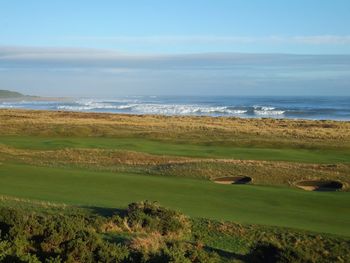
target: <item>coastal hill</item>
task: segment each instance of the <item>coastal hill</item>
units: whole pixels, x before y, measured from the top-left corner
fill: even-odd
[[[37,100],[42,98],[38,96],[25,95],[21,93],[15,91],[5,90],[0,89],[0,100],[16,100],[20,99],[33,100]]]
[[[27,96],[22,94],[18,92],[7,90],[0,90],[0,98],[16,98],[27,97]]]
[[[29,95],[25,95],[21,93],[15,91],[5,90],[0,89],[0,101],[16,101],[20,100],[33,101],[67,101],[71,99],[72,98],[64,97],[45,97]]]

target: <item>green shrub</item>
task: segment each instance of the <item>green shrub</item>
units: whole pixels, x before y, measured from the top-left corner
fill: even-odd
[[[5,208],[0,208],[0,228],[1,232],[0,239],[0,261],[3,262],[90,262],[125,262],[128,256],[128,250],[125,246],[108,243],[97,232],[97,226],[106,219],[94,216],[72,215],[42,215],[30,214],[19,209]]]
[[[132,255],[132,262],[136,262],[147,263],[145,262],[160,263],[168,262],[177,263],[189,263],[193,262],[200,263],[216,263],[220,262],[220,258],[216,253],[210,252],[205,251],[202,247],[198,247],[192,244],[184,242],[178,241],[170,241],[165,243],[162,247],[152,253],[148,253],[145,251],[135,251]]]
[[[168,235],[172,234],[174,235],[181,236],[189,232],[190,232],[190,223],[189,219],[182,214],[178,212],[159,206],[156,202],[144,201],[146,202],[133,203],[128,206],[127,213],[127,219],[130,226],[135,228],[140,227],[146,230],[151,231],[156,231],[164,235]]]
[[[299,251],[296,250],[289,247],[282,248],[272,243],[264,242],[258,242],[253,248],[250,253],[248,257],[249,257],[249,262],[256,263],[291,263],[289,262],[298,263],[305,263],[312,262],[308,258]]]

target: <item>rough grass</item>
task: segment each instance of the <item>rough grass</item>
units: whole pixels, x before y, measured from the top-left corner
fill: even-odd
[[[228,222],[221,222],[204,219],[194,219],[192,225],[192,232],[194,237],[210,247],[235,254],[246,254],[257,241],[263,241],[276,244],[282,247],[291,247],[295,249],[300,250],[314,262],[346,262],[350,260],[350,256],[349,251],[350,247],[350,243],[349,239],[332,236],[312,233],[304,231],[296,231],[291,229],[252,225],[245,225]]]
[[[336,180],[341,181],[344,185],[342,190],[347,191],[350,185],[350,164],[314,164],[290,162],[264,161],[198,158],[194,158],[159,155],[153,155],[145,153],[117,150],[95,149],[79,149],[39,150],[18,149],[4,146],[0,146],[0,160],[3,159],[3,162],[14,161],[38,166],[61,167],[72,168],[77,167],[89,169],[119,172],[131,172],[146,175],[153,175],[200,178],[207,179],[213,179],[218,177],[231,176],[248,176],[253,177],[254,184],[269,185],[282,185],[294,187],[296,182],[303,180]],[[30,142],[28,139],[24,142]]]
[[[220,160],[214,161],[191,162],[183,163],[175,163],[155,165],[149,168],[149,173],[154,174],[172,176],[178,176],[204,178],[208,178],[213,179],[218,177],[235,176],[248,176],[253,178],[253,184],[260,185],[281,185],[295,187],[295,183],[304,180],[334,180],[341,181],[344,185],[343,190],[348,191],[350,184],[350,166],[346,164],[331,165],[315,164],[306,164],[283,162],[259,161],[242,161],[236,160],[232,161]]]
[[[317,163],[350,163],[350,150],[340,149],[304,149],[282,148],[265,148],[249,146],[245,147],[213,145],[197,145],[186,143],[179,144],[139,138],[88,138],[69,138],[37,137],[15,136],[0,136],[0,144],[11,146],[17,148],[39,150],[50,150],[70,148],[88,148],[109,149],[135,151],[157,155],[181,156],[199,158],[225,158],[247,160],[260,160],[283,161]]]
[[[67,112],[16,110],[8,110],[2,109],[0,113],[0,134],[5,135],[35,135],[57,137],[61,136],[96,137],[110,137],[143,138],[174,142],[209,143],[213,145],[260,146],[264,148],[271,148],[288,146],[294,148],[339,148],[350,147],[350,122],[271,119],[245,119],[220,117],[216,118],[210,117],[175,117],[144,115],[140,116],[131,115]]]
[[[280,226],[350,236],[350,220],[349,205],[350,197],[347,192],[318,193],[282,187],[272,187],[245,185],[218,185],[209,181],[181,178],[121,174],[70,169],[41,168],[32,166],[3,164],[0,168],[0,192],[7,195],[53,202],[62,202],[70,204],[104,207],[125,207],[129,202],[144,200],[157,200],[168,207],[177,209],[193,217],[203,217],[221,220],[228,220],[237,222]]]

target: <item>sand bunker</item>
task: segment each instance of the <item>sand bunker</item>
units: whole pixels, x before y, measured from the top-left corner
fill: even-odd
[[[302,189],[309,191],[334,191],[342,189],[343,185],[341,182],[328,180],[327,181],[319,180],[310,180],[308,181],[303,181],[296,183],[296,186]]]
[[[235,177],[227,177],[215,178],[214,181],[215,183],[224,184],[246,184],[251,182],[252,180],[252,178],[247,176],[237,176]]]

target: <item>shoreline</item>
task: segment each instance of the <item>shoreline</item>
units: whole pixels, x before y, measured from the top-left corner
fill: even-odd
[[[238,98],[215,99],[217,98],[207,99],[200,97],[194,99],[170,97],[144,98],[131,98],[125,97],[105,99],[69,97],[45,97],[24,96],[16,98],[0,98],[0,108],[15,109],[41,110],[58,111],[67,111],[93,113],[106,113],[130,115],[135,115],[186,116],[195,117],[200,116],[251,119],[277,119],[300,120],[325,121],[329,120],[345,122],[350,121],[350,106],[347,99],[315,99],[305,100],[284,98],[280,100],[267,97],[263,99]]]
[[[230,116],[226,116],[218,115],[220,116],[202,115],[192,115],[170,114],[165,114],[133,113],[107,112],[95,111],[76,111],[72,110],[42,109],[18,108],[13,107],[5,108],[0,107],[0,111],[16,111],[39,112],[45,112],[62,113],[62,112],[74,114],[109,115],[121,116],[152,117],[175,118],[192,118],[196,119],[201,118],[224,119],[255,120],[270,120],[279,121],[304,122],[322,122],[320,123],[329,122],[346,123],[350,123],[350,117],[349,120],[327,119],[317,119],[295,118],[289,118],[283,117],[285,118],[271,117],[254,117]],[[62,101],[70,101],[71,98],[62,98],[61,102]],[[48,100],[36,100],[39,101],[50,101]],[[56,98],[52,98],[52,101],[58,101],[54,99]],[[0,98],[0,102],[4,102],[1,100]]]

